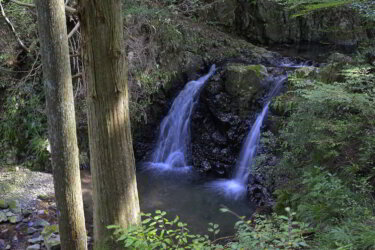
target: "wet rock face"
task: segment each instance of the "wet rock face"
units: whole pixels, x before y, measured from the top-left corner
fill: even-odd
[[[238,34],[246,38],[250,41],[265,44],[297,43],[306,42],[327,42],[338,45],[349,46],[358,45],[356,43],[373,39],[375,32],[373,28],[366,28],[365,21],[356,11],[346,7],[324,9],[305,15],[294,18],[290,12],[282,5],[273,0],[257,0],[253,1],[243,0],[239,0],[235,2],[232,0],[225,0],[215,4],[201,16],[219,23],[226,27],[236,30]],[[226,22],[221,20],[221,15],[229,17]]]
[[[248,200],[257,205],[257,207],[272,207],[274,204],[271,193],[269,191],[265,186],[264,184],[265,182],[264,178],[260,175],[256,174],[250,174],[249,177],[247,191]]]
[[[268,93],[269,85],[265,84],[266,80],[267,69],[263,66],[257,65],[230,65],[225,66],[208,82],[207,82],[200,96],[200,99],[192,118],[191,130],[192,142],[192,163],[199,171],[211,173],[223,177],[227,177],[231,174],[232,170],[242,146],[243,141],[248,132],[255,117],[255,113],[262,107],[263,102],[262,98]],[[254,68],[261,70],[254,72]]]

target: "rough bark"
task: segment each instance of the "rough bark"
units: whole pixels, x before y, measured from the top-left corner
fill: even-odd
[[[82,196],[80,178],[74,104],[67,34],[64,4],[63,0],[36,0],[39,30],[43,68],[43,78],[46,94],[46,107],[47,111],[49,139],[51,146],[51,152],[55,192],[57,203],[57,207],[60,213],[59,219],[59,223],[61,242],[61,248],[69,250],[82,250],[87,249],[87,240],[83,208]]]
[[[80,0],[80,14],[83,39],[83,57],[85,72],[84,76],[87,84],[88,125],[89,131],[89,139],[93,185],[94,215],[94,249],[123,249],[109,238],[111,233],[105,226],[116,224],[124,227],[139,223],[140,219],[139,207],[131,133],[129,116],[128,99],[127,74],[123,31],[122,0]]]

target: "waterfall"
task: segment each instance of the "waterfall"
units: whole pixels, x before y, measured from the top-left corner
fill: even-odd
[[[152,161],[151,166],[163,170],[168,170],[176,168],[186,169],[188,164],[186,159],[190,142],[190,125],[191,117],[194,107],[198,100],[199,94],[204,84],[214,73],[216,69],[215,65],[212,65],[208,73],[197,80],[189,81],[184,88],[175,99],[166,117],[162,121],[156,146],[152,156]]]
[[[252,166],[256,152],[257,147],[260,137],[260,130],[264,119],[267,113],[270,102],[268,101],[264,107],[262,111],[257,117],[251,129],[241,150],[239,158],[235,168],[235,172],[233,178],[237,182],[242,184],[246,184],[248,178],[249,172],[248,168]]]
[[[282,76],[275,79],[275,83],[274,86],[266,98],[266,103],[263,108],[261,113],[257,117],[243,145],[237,162],[234,171],[232,178],[229,180],[220,180],[212,182],[208,186],[217,190],[224,195],[232,198],[237,199],[244,197],[246,190],[247,183],[250,172],[254,163],[257,147],[259,143],[260,137],[260,130],[264,120],[267,114],[271,98],[278,94],[280,92],[283,82],[286,80],[287,76]]]

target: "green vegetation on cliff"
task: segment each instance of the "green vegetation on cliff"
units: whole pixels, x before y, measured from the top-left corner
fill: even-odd
[[[372,249],[375,245],[374,189],[375,185],[375,109],[375,79],[372,66],[364,64],[356,64],[352,65],[333,63],[321,69],[319,74],[314,76],[297,77],[297,72],[289,81],[288,91],[273,102],[273,108],[278,111],[282,110],[284,115],[283,124],[274,149],[281,158],[280,162],[273,170],[276,183],[276,191],[277,203],[275,207],[275,211],[282,212],[284,207],[290,206],[296,211],[298,219],[308,224],[315,231],[310,244],[318,249]],[[326,68],[334,66],[339,77],[335,79],[322,77]]]

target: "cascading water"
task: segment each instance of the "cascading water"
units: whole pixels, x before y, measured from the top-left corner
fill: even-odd
[[[267,114],[271,98],[279,93],[283,83],[287,77],[285,76],[281,76],[276,79],[275,84],[273,88],[267,97],[267,101],[263,108],[262,112],[258,115],[245,141],[241,150],[239,158],[236,165],[234,173],[231,180],[220,180],[212,182],[208,186],[217,190],[224,195],[232,198],[237,199],[244,197],[246,190],[246,186],[251,169],[252,165],[253,165],[257,147],[260,137],[260,130],[264,120]]]
[[[171,108],[166,116],[161,123],[159,135],[155,151],[152,156],[152,161],[149,166],[161,170],[168,170],[177,169],[181,171],[190,169],[187,163],[187,159],[186,158],[190,141],[190,125],[191,117],[194,107],[197,102],[200,91],[205,83],[214,73],[216,69],[216,65],[212,65],[208,73],[197,80],[188,82],[184,88],[179,94],[174,101]]]

